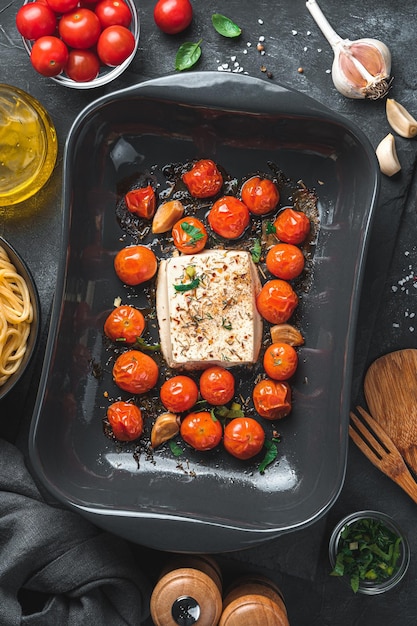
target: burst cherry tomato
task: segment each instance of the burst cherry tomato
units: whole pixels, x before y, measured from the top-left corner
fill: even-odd
[[[113,67],[121,64],[133,53],[136,44],[134,34],[127,28],[120,25],[115,25],[105,28],[100,34],[97,45],[97,53],[103,64]]]
[[[249,223],[250,219],[249,211],[245,204],[233,196],[224,196],[214,203],[208,215],[208,222],[213,231],[225,239],[237,239],[242,235]]]
[[[107,412],[107,417],[113,432],[115,438],[121,441],[131,441],[137,439],[143,433],[143,419],[141,411],[137,406],[131,403],[122,401],[117,401],[109,406]]]
[[[187,216],[176,222],[172,229],[172,236],[176,248],[185,254],[193,254],[202,251],[207,243],[208,235],[207,231],[203,223],[198,219],[192,216]]]
[[[220,443],[223,433],[221,424],[217,419],[213,417],[209,411],[202,411],[188,414],[183,420],[180,427],[180,433],[183,439],[191,446],[195,449],[200,451],[204,451],[212,449]]]
[[[248,208],[250,212],[256,215],[265,215],[275,209],[280,199],[280,195],[277,187],[271,180],[257,176],[255,176],[246,181],[243,185],[241,191],[241,196],[242,200]]]
[[[128,210],[133,214],[143,218],[150,219],[153,217],[156,209],[156,198],[154,190],[149,184],[148,186],[129,191],[125,196],[125,200]]]
[[[298,364],[298,356],[296,351],[292,345],[281,342],[277,342],[268,346],[264,354],[263,365],[266,373],[272,380],[284,381],[289,379],[295,374]]]
[[[52,35],[56,32],[57,20],[56,15],[50,7],[39,2],[35,2],[21,6],[16,15],[16,26],[19,33],[25,38],[30,40],[34,40],[44,36]]]
[[[33,45],[30,55],[30,59],[34,69],[44,76],[51,77],[59,75],[65,67],[68,57],[68,48],[62,40],[55,36],[43,36],[36,40]]]
[[[261,425],[255,419],[247,417],[242,417],[233,419],[227,424],[224,431],[223,444],[227,452],[239,459],[244,460],[250,459],[260,452],[264,444],[265,438],[265,433]]]
[[[72,10],[78,6],[78,0],[47,0],[47,3],[50,7],[53,10],[57,13],[65,13]]]
[[[104,324],[104,334],[113,341],[129,344],[135,343],[142,333],[145,327],[145,320],[143,314],[137,309],[128,305],[122,305],[115,308],[108,316]]]
[[[234,395],[235,389],[235,380],[233,374],[228,370],[220,366],[212,366],[205,370],[200,377],[200,391],[202,398],[212,405],[224,405],[231,401]]]
[[[130,10],[126,3],[122,0],[99,0],[94,9],[95,12],[99,19],[103,29],[109,26],[116,25],[121,25],[129,28],[132,19],[132,15]]]
[[[292,244],[281,243],[273,246],[268,252],[266,258],[266,265],[268,270],[275,276],[288,281],[294,279],[302,273],[305,263],[305,259],[301,249]]]
[[[260,380],[255,386],[252,395],[255,409],[260,416],[270,420],[278,420],[288,415],[291,410],[291,389],[289,384],[284,381],[277,381],[269,379]]]
[[[157,260],[153,251],[143,245],[132,245],[124,248],[118,252],[114,260],[114,265],[117,276],[126,284],[131,286],[135,286],[151,279],[156,274],[157,268]]]
[[[215,196],[220,190],[223,184],[223,178],[215,163],[211,160],[207,159],[203,159],[194,164],[191,170],[185,173],[182,178],[190,193],[193,197],[200,198],[205,198]]]
[[[256,300],[257,309],[263,318],[273,324],[279,324],[285,322],[290,318],[298,304],[298,296],[287,281],[279,279],[273,279],[266,282],[259,293]]]
[[[97,43],[101,30],[101,26],[100,21],[94,11],[87,8],[77,8],[72,11],[65,13],[61,18],[59,22],[59,33],[63,41],[72,48],[79,49],[87,49],[92,47]]]
[[[70,79],[79,82],[87,82],[93,80],[98,76],[100,69],[100,61],[94,50],[70,50],[65,68],[65,72]]]
[[[192,6],[189,0],[159,0],[154,7],[154,20],[159,29],[168,34],[175,34],[181,32],[187,28],[192,21],[193,11]]]
[[[286,208],[279,213],[273,224],[276,230],[276,236],[285,243],[298,244],[302,243],[307,237],[310,231],[310,222],[305,213],[290,208]]]
[[[143,394],[149,391],[156,385],[159,374],[159,368],[155,361],[149,356],[137,350],[132,349],[121,354],[116,360],[113,369],[113,378],[115,383],[122,389],[133,394]]]
[[[160,397],[163,404],[168,410],[174,413],[179,413],[190,410],[196,403],[198,398],[198,388],[194,380],[187,376],[183,375],[178,375],[166,380],[162,385],[160,391]]]

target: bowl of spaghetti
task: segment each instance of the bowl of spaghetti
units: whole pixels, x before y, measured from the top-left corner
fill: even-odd
[[[40,307],[38,293],[32,275],[18,252],[0,235],[0,400],[14,387],[21,378],[27,367],[36,347],[39,330]]]

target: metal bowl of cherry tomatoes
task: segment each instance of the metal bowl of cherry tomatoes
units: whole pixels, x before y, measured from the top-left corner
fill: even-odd
[[[86,0],[82,3],[77,0],[25,0],[16,15],[16,25],[34,70],[43,76],[48,77],[66,87],[78,89],[88,89],[103,86],[121,75],[131,63],[136,53],[139,41],[140,25],[138,13],[133,0]]]

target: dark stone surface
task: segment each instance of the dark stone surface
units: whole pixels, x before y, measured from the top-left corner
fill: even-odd
[[[39,99],[50,113],[56,126],[60,145],[58,164],[48,185],[35,197],[12,210],[0,209],[0,233],[23,253],[37,283],[42,304],[43,332],[45,339],[61,241],[60,233],[62,213],[60,198],[62,156],[65,138],[76,115],[90,102],[104,93],[173,71],[175,54],[181,42],[202,40],[203,53],[197,69],[216,70],[222,63],[233,69],[234,62],[250,75],[286,84],[312,96],[357,123],[375,146],[390,131],[385,115],[385,102],[356,101],[345,98],[334,89],[329,71],[333,60],[332,50],[315,25],[303,1],[276,3],[271,0],[230,0],[225,7],[211,0],[194,3],[194,21],[186,33],[171,37],[157,31],[152,18],[153,1],[137,1],[142,24],[140,45],[135,60],[125,74],[111,84],[98,90],[80,91],[68,89],[37,75],[32,69],[14,26],[14,17],[20,5],[19,0],[3,0],[0,7],[0,81],[23,88]],[[259,548],[218,557],[227,581],[243,570],[260,570],[276,580],[284,593],[292,626],[390,626],[415,626],[417,615],[415,505],[399,488],[370,464],[351,443],[349,450],[345,484],[338,500],[326,516],[308,529],[286,535]],[[392,179],[383,178],[380,197],[371,235],[358,323],[352,396],[352,407],[362,399],[362,380],[366,368],[376,357],[393,350],[416,346],[417,251],[415,242],[416,222],[415,141],[396,137],[397,149],[403,167],[401,173]],[[392,515],[408,534],[412,552],[409,572],[397,589],[382,596],[355,596],[338,580],[329,576],[327,544],[333,526],[344,515],[359,509],[376,509]],[[393,58],[391,95],[416,115],[415,93],[417,82],[415,38],[415,4],[413,0],[401,0],[394,5],[390,0],[353,1],[339,4],[322,0],[321,7],[332,24],[343,38],[377,37],[389,45]],[[0,404],[0,435],[23,443],[31,414],[42,357],[41,349],[19,388]],[[224,12],[242,27],[243,33],[239,40],[227,40],[219,36],[210,25],[213,12]],[[165,556],[132,546],[142,565],[146,559],[155,577]],[[264,37],[264,56],[256,48],[260,37]],[[273,75],[269,78],[260,69],[262,65]]]

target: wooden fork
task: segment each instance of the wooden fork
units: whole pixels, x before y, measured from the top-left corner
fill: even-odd
[[[355,407],[363,419],[359,419],[353,412],[350,412],[351,424],[349,426],[349,434],[353,441],[372,463],[395,482],[417,503],[417,484],[411,474],[402,456],[390,438],[376,421],[361,406]]]

